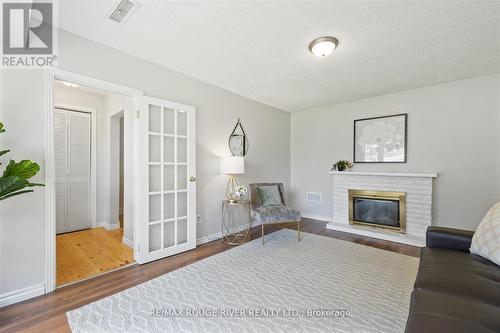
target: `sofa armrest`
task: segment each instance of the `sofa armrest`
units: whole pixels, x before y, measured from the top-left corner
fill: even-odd
[[[469,252],[469,250],[474,232],[472,231],[450,228],[441,227],[435,226],[431,226],[427,228],[426,237],[426,246],[430,248],[440,248],[452,250],[459,251]]]

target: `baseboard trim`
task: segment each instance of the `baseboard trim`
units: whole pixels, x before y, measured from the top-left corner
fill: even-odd
[[[99,221],[101,222],[97,222],[96,226],[93,228],[102,228],[100,227],[105,228],[107,224],[107,222],[106,221]]]
[[[222,232],[219,232],[199,238],[198,238],[196,242],[197,246],[216,240],[221,239],[222,237]],[[243,230],[248,227],[246,225],[242,225],[237,227],[230,230],[230,232],[238,232]],[[261,224],[253,222],[251,227],[254,227]]]
[[[0,308],[7,306],[11,304],[17,303],[22,301],[28,299],[38,296],[43,295],[45,291],[44,284],[38,284],[32,286],[20,289],[0,295]]]
[[[109,231],[118,229],[120,228],[120,224],[118,223],[110,225],[105,225],[104,228]]]
[[[134,249],[134,243],[130,240],[125,237],[122,238],[122,243],[127,246],[133,249]]]
[[[302,217],[314,220],[322,221],[327,222],[331,222],[331,217],[322,216],[318,215],[310,214],[305,213],[307,214],[302,214]]]

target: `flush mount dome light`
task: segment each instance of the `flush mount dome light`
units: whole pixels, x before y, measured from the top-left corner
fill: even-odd
[[[312,41],[309,45],[309,49],[315,56],[320,57],[325,57],[331,54],[334,50],[338,44],[338,40],[336,38],[329,36],[325,36],[323,37],[319,37]]]
[[[79,85],[74,83],[65,81],[61,81],[65,86],[73,88],[79,87]]]

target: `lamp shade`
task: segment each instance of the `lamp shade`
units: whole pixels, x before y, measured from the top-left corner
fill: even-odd
[[[244,174],[245,172],[244,161],[244,157],[242,156],[230,156],[226,157],[221,157],[220,162],[220,173],[223,174],[233,175],[238,174]]]

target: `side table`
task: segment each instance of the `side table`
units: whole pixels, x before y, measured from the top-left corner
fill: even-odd
[[[250,215],[251,206],[250,201],[240,200],[242,201],[231,202],[225,199],[222,203],[222,221],[221,225],[222,231],[222,239],[224,243],[231,245],[239,245],[244,243],[251,238],[251,225],[252,223]]]

